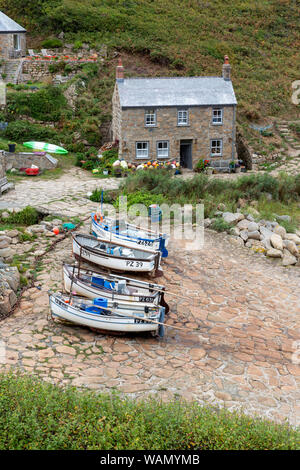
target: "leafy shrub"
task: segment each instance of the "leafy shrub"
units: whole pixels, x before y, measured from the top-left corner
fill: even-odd
[[[45,40],[41,42],[41,44],[43,48],[47,48],[51,49],[58,48],[62,47],[63,45],[62,41],[57,38],[50,38]]]
[[[0,375],[0,450],[6,450],[45,450],[101,450],[105,449],[176,450],[282,450],[299,449],[299,430],[293,429],[286,424],[281,425],[265,420],[234,412],[202,406],[195,402],[189,403],[184,401],[174,400],[166,403],[155,399],[147,400],[138,400],[122,399],[116,394],[99,394],[89,391],[78,391],[72,387],[63,388],[24,376],[16,376],[12,374]]]
[[[39,215],[38,211],[34,208],[30,206],[26,206],[24,209],[19,212],[14,212],[10,214],[10,216],[5,219],[5,223],[10,224],[22,225],[26,225],[27,226],[36,224],[39,220]]]
[[[7,127],[3,134],[5,138],[13,140],[17,142],[23,142],[29,140],[35,140],[40,141],[47,140],[51,140],[52,143],[56,144],[60,144],[60,136],[55,129],[48,127],[42,126],[38,124],[32,124],[27,121],[15,120],[17,121],[9,122]]]
[[[67,101],[60,87],[49,85],[33,93],[27,93],[17,92],[8,94],[8,103],[7,105],[9,113],[15,115],[25,114],[41,121],[56,121],[60,120],[65,111],[68,107]]]
[[[227,222],[221,217],[219,218],[217,218],[211,225],[211,226],[209,227],[218,232],[229,231],[232,227],[232,225]]]

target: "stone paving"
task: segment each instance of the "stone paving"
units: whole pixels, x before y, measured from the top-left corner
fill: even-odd
[[[87,193],[91,192],[95,189],[100,187],[104,189],[114,189],[118,187],[121,179],[113,178],[93,178],[86,172],[74,167],[58,179],[52,179],[46,180],[34,178],[25,178],[16,184],[15,189],[4,194],[0,199],[0,210],[17,208],[29,205],[36,207],[39,206],[47,207],[48,211],[58,212],[65,216],[85,215],[90,209],[94,208],[94,204],[86,198]]]
[[[55,249],[43,257],[43,268],[38,278],[41,288],[33,287],[25,293],[18,309],[13,315],[0,323],[0,338],[6,346],[6,358],[0,362],[2,369],[17,368],[59,385],[70,384],[99,391],[119,390],[124,395],[134,397],[158,396],[163,400],[180,397],[206,404],[224,406],[231,410],[241,409],[252,415],[256,414],[278,421],[287,421],[293,425],[300,423],[299,363],[300,341],[299,315],[300,311],[299,294],[300,269],[296,268],[289,269],[237,245],[232,237],[206,230],[204,249],[197,252],[187,252],[183,243],[171,241],[168,259],[163,262],[164,276],[157,280],[182,298],[169,295],[168,299],[171,309],[167,321],[169,325],[183,327],[187,330],[167,329],[165,337],[161,339],[146,335],[134,336],[109,336],[76,326],[53,322],[49,317],[47,289],[59,289],[61,284],[61,262],[71,256],[71,240],[67,238],[56,245]]]

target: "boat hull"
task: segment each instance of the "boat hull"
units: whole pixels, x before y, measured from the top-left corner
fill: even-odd
[[[90,263],[109,269],[117,271],[140,272],[153,272],[159,268],[160,256],[159,252],[155,253],[147,259],[128,258],[112,256],[104,252],[100,252],[90,248],[90,247],[79,244],[75,236],[73,239],[73,253],[77,258],[81,258]]]
[[[85,326],[96,329],[114,332],[122,332],[127,333],[132,332],[136,333],[149,332],[158,332],[159,325],[147,321],[142,318],[131,318],[124,316],[125,317],[114,315],[103,315],[82,311],[64,302],[59,298],[51,294],[49,298],[50,309],[53,316],[62,320],[66,320],[76,324]],[[161,313],[150,318],[154,321],[159,321]]]

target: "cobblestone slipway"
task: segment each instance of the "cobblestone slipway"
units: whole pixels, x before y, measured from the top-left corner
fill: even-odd
[[[300,424],[299,366],[300,355],[299,315],[300,311],[299,292],[300,268],[285,268],[241,246],[236,246],[230,237],[206,230],[204,250],[189,253],[181,243],[171,241],[168,259],[163,263],[164,275],[159,281],[178,294],[182,294],[185,298],[168,298],[171,308],[167,323],[198,329],[191,332],[168,328],[164,339],[158,339],[147,336],[115,336],[103,335],[83,328],[55,323],[48,319],[48,289],[60,287],[62,259],[70,257],[71,243],[68,238],[56,245],[55,249],[43,258],[43,271],[38,274],[42,289],[31,288],[25,294],[17,311],[9,318],[0,323],[0,338],[6,346],[6,359],[0,358],[0,367],[5,370],[11,367],[39,376],[45,380],[62,385],[70,384],[99,391],[117,390],[126,395],[140,397],[156,395],[163,399],[178,397],[212,405],[225,406],[231,410],[239,409],[278,421],[287,421],[293,425]],[[81,197],[98,182],[89,180],[76,169],[58,180],[38,182],[20,182],[15,190],[1,198],[1,208],[12,201],[16,206],[30,204],[42,205],[74,215],[85,215],[94,206]],[[117,180],[104,180],[106,185],[117,187]]]

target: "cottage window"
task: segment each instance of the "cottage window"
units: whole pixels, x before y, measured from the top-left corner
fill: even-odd
[[[183,126],[188,125],[188,110],[178,110],[177,115],[177,122],[178,126]]]
[[[167,141],[158,141],[157,144],[157,158],[168,158],[169,156],[169,142]]]
[[[155,126],[156,124],[156,111],[152,109],[153,110],[146,110],[145,113],[145,126]]]
[[[20,50],[20,36],[18,34],[14,34],[13,37],[14,50]]]
[[[147,142],[136,142],[136,158],[140,158],[144,159],[148,158],[149,152],[149,143]]]
[[[222,140],[220,139],[215,139],[211,140],[211,156],[222,156]]]
[[[212,113],[212,123],[215,124],[222,124],[223,120],[223,113],[221,108],[213,108]]]

